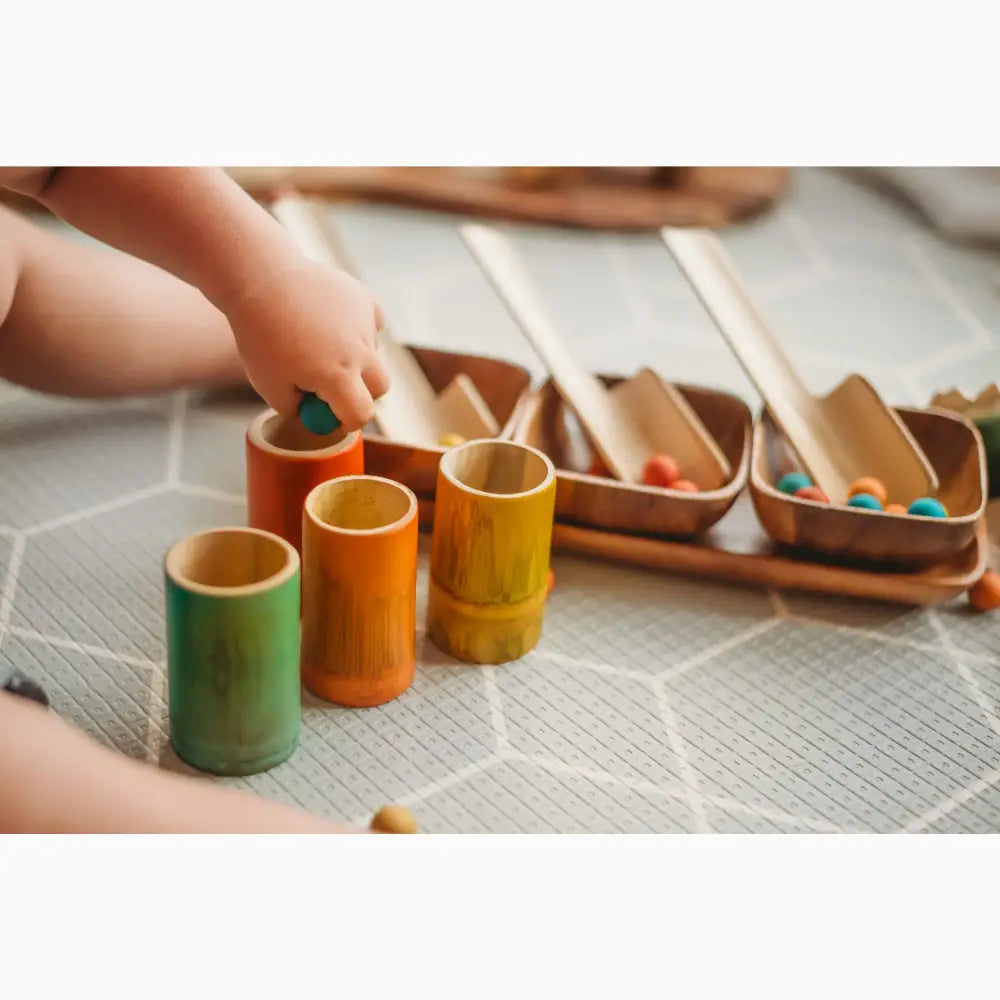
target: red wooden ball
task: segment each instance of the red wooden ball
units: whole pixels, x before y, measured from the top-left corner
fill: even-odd
[[[696,493],[701,492],[699,488],[693,481],[686,479],[678,479],[669,485],[671,489],[688,493]]]
[[[651,457],[646,463],[643,469],[642,480],[645,485],[664,487],[674,487],[680,476],[680,471],[678,463],[672,456],[665,454],[658,454]]]
[[[795,491],[794,496],[800,498],[830,504],[829,498],[822,489],[814,485],[802,487]]]

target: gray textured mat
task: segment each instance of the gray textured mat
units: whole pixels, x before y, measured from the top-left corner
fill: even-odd
[[[303,745],[291,761],[264,775],[231,782],[339,819],[363,821],[389,800],[409,803],[426,831],[623,832],[1000,831],[1000,617],[972,616],[962,602],[930,612],[687,580],[560,556],[542,646],[519,663],[494,670],[457,666],[422,639],[416,684],[393,704],[363,712],[332,707],[305,695]],[[192,531],[243,520],[243,431],[256,406],[187,397],[94,404],[47,400],[0,384],[0,655],[45,684],[57,709],[96,737],[130,755],[177,768],[166,733],[161,558],[169,543]],[[945,246],[901,210],[836,175],[806,171],[780,212],[725,237],[815,391],[831,387],[847,370],[864,370],[894,403],[924,403],[932,392],[956,383],[972,390],[1000,374],[1000,268],[997,258]],[[524,230],[521,239],[561,322],[566,323],[591,367],[620,372],[649,362],[674,378],[724,386],[755,399],[740,371],[654,240]],[[539,370],[461,247],[450,219],[367,207],[337,212],[344,234],[400,336],[418,343],[508,356]]]

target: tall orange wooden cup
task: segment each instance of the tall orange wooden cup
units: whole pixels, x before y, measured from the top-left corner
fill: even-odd
[[[402,694],[412,683],[415,668],[416,586],[418,535],[418,507],[416,497],[408,488],[390,480],[371,476],[346,476],[316,486],[306,498],[303,515],[303,625],[301,651],[302,681],[316,695],[339,704],[358,707],[380,705]]]
[[[277,534],[289,542],[301,554],[302,513],[305,500],[310,491],[322,482],[344,475],[362,474],[364,470],[362,437],[359,431],[347,434],[337,431],[327,435],[316,435],[305,429],[297,418],[283,418],[269,409],[257,417],[249,426],[246,436],[248,526]]]

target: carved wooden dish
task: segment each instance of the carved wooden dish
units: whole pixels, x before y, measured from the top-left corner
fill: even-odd
[[[548,455],[557,467],[556,521],[621,533],[685,537],[697,535],[709,529],[728,511],[746,483],[749,465],[752,415],[745,402],[729,393],[702,387],[676,385],[727,458],[733,475],[722,487],[695,494],[642,485],[631,485],[609,478],[586,473],[595,455],[585,433],[559,395],[553,383],[549,382],[526,398],[512,431],[513,440],[534,446]],[[609,389],[625,380],[621,377],[601,375],[601,380]],[[664,442],[663,451],[669,451],[669,444]]]
[[[526,369],[504,361],[478,356],[407,346],[436,392],[442,392],[459,373],[468,376],[501,427],[499,437],[509,437],[519,409],[530,389],[532,377]],[[392,479],[407,486],[419,497],[434,497],[439,458],[448,448],[444,445],[421,447],[395,442],[367,429],[364,436],[365,473]]]
[[[765,415],[754,426],[749,488],[757,515],[769,536],[784,545],[841,559],[899,567],[923,566],[951,560],[972,544],[987,498],[986,465],[981,435],[967,418],[942,410],[896,409],[899,415],[931,463],[939,479],[938,497],[951,515],[940,519],[824,504],[783,494],[774,485],[783,473],[792,468],[789,449],[772,421]]]

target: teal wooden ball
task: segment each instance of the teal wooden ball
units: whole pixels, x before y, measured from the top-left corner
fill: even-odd
[[[882,505],[876,497],[867,493],[857,493],[848,500],[847,505],[851,507],[873,510],[883,510]]]
[[[307,430],[316,435],[324,435],[332,433],[340,427],[340,422],[326,403],[313,393],[306,393],[301,401],[299,409],[299,416],[302,423]]]
[[[810,478],[802,472],[792,472],[783,475],[776,486],[779,491],[793,496],[797,490],[813,485]]]
[[[908,509],[909,515],[939,518],[944,518],[948,516],[947,511],[942,503],[935,498],[929,497],[921,497],[911,503]]]

